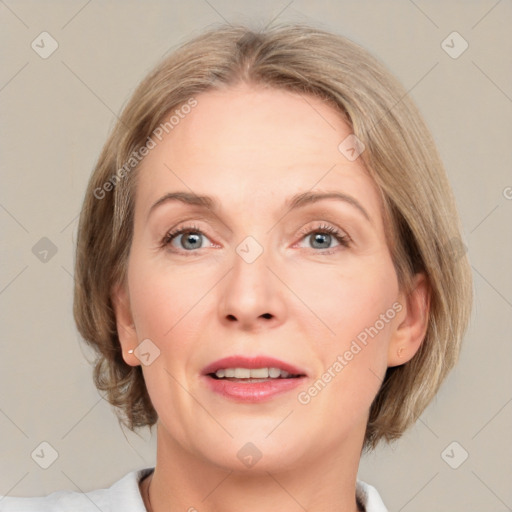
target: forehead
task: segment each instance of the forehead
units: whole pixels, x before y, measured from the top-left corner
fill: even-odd
[[[222,203],[245,209],[262,201],[284,201],[284,197],[311,190],[328,191],[336,190],[359,196],[372,217],[380,216],[380,200],[375,184],[359,159],[350,162],[337,147],[352,132],[339,113],[324,101],[310,95],[301,95],[282,90],[241,85],[227,89],[207,91],[195,97],[197,105],[181,119],[145,158],[141,165],[137,188],[136,209],[146,210],[165,193],[179,190],[218,197]]]

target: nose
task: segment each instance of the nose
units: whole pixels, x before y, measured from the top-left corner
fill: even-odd
[[[232,269],[223,281],[220,291],[219,308],[220,321],[229,328],[234,327],[246,331],[256,331],[266,328],[274,328],[283,323],[287,314],[283,286],[268,266],[270,259],[264,250],[257,259],[251,262],[245,259],[237,253],[234,254]]]

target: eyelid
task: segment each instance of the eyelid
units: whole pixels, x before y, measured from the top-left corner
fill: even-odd
[[[346,231],[326,221],[316,221],[316,225],[310,223],[298,231],[295,237],[300,239],[293,245],[295,246],[307,237],[315,233],[323,232],[334,237],[340,246],[347,248],[353,244],[352,240]],[[172,242],[181,235],[188,232],[198,233],[208,239],[211,243],[210,247],[214,246],[219,247],[219,245],[212,241],[206,231],[200,227],[193,221],[184,221],[176,226],[168,230],[160,242],[160,248],[172,247]],[[188,251],[185,249],[175,248],[171,249],[176,252],[192,254],[208,247],[203,247],[198,249]],[[309,248],[316,252],[328,254],[331,249],[319,249]]]
[[[319,249],[317,248],[307,247],[303,248],[319,255],[330,255],[336,253],[341,250],[351,248],[353,244],[353,241],[346,231],[333,224],[329,223],[326,221],[316,221],[316,225],[309,224],[305,227],[301,228],[296,236],[300,236],[299,241],[294,244],[294,248],[305,239],[315,233],[323,233],[328,234],[336,240],[337,244],[335,247]]]
[[[214,245],[214,242],[210,238],[210,237],[205,231],[192,221],[184,221],[176,226],[166,231],[165,235],[164,235],[159,244],[161,248],[170,247],[172,243],[176,238],[182,234],[187,232],[191,232],[198,233],[205,237]],[[173,248],[174,251],[189,253],[196,252],[198,251],[187,251],[184,249]]]

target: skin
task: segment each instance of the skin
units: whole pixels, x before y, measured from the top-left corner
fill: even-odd
[[[150,486],[152,511],[197,510],[201,512],[281,510],[287,512],[356,511],[355,482],[370,407],[388,367],[405,363],[417,352],[427,328],[428,290],[424,276],[416,275],[414,291],[407,295],[401,292],[385,237],[379,194],[360,159],[349,161],[337,147],[351,132],[334,109],[317,98],[248,85],[238,85],[222,91],[209,91],[196,97],[198,104],[143,160],[136,189],[134,231],[126,282],[112,290],[118,330],[126,363],[133,366],[142,364],[131,350],[148,337],[161,353],[143,372],[150,396],[159,416],[157,427],[157,464]],[[273,356],[307,370],[302,386],[261,404],[238,403],[211,392],[200,380],[201,369],[218,358],[235,354]],[[308,404],[300,404],[296,395],[312,386],[366,327],[372,326],[397,300],[403,308]],[[306,192],[342,192],[355,198],[369,215],[369,220],[351,203],[327,199],[290,211],[285,202],[291,195]],[[148,212],[164,194],[177,191],[192,192],[218,198],[219,210],[169,201]],[[162,248],[162,241],[170,230],[191,223],[204,234],[188,252],[185,235]],[[253,263],[247,263],[235,250],[249,234],[264,250]],[[245,467],[236,454],[248,441],[254,444],[263,456],[253,467]],[[315,244],[318,227],[333,226],[349,239],[348,247],[328,237]],[[145,501],[148,482],[140,484]]]

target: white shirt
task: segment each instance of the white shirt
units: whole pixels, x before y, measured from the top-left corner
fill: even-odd
[[[0,496],[0,512],[96,512],[100,511],[105,512],[147,512],[140,493],[139,482],[145,477],[152,472],[154,468],[146,468],[141,470],[130,472],[114,484],[110,488],[95,490],[85,493],[70,491],[56,491],[45,497],[21,498]],[[388,512],[377,491],[373,486],[358,480],[356,486],[356,493],[365,507],[365,512]]]

